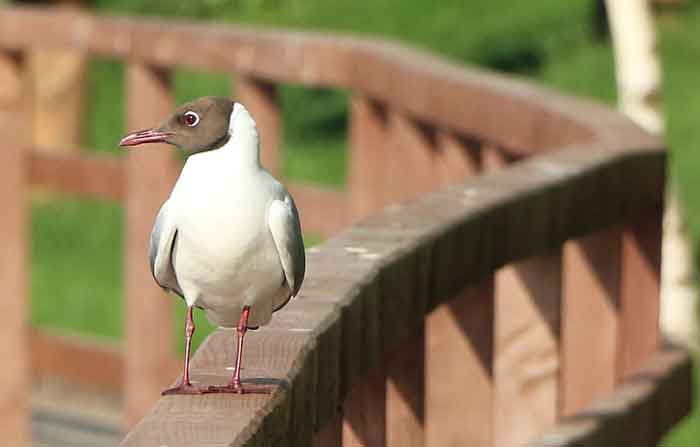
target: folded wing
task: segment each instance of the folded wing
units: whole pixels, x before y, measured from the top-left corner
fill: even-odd
[[[298,212],[292,198],[287,194],[284,200],[274,200],[271,204],[268,213],[268,226],[274,240],[283,270],[286,282],[289,287],[291,296],[296,296],[301,286],[305,272],[305,254]]]
[[[156,218],[150,238],[149,251],[149,259],[152,274],[157,284],[166,290],[174,292],[183,297],[183,293],[177,279],[172,262],[172,256],[178,232],[172,217],[172,213],[168,213],[169,205],[169,201],[166,201],[162,206]]]

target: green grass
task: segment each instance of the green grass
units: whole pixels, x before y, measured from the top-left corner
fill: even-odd
[[[94,335],[115,338],[122,336],[122,255],[123,239],[121,207],[112,203],[54,197],[35,200],[32,206],[31,283],[31,309],[32,323],[38,326],[67,329]]]
[[[98,10],[116,14],[135,13],[319,30],[330,30],[387,37],[439,53],[459,63],[478,65],[523,76],[571,94],[594,98],[613,105],[616,99],[613,57],[609,41],[599,33],[591,0],[542,0],[538,2],[439,0],[427,7],[425,2],[402,0],[210,0],[199,2],[183,0],[95,0]],[[121,309],[121,209],[118,205],[63,199],[36,201],[33,207],[32,319],[35,325],[56,327],[116,338],[122,334]],[[688,1],[688,7],[660,17],[660,46],[665,72],[665,105],[668,121],[667,135],[672,154],[671,172],[677,178],[695,247],[700,244],[700,150],[700,90],[697,86],[700,45],[696,31],[700,23],[700,1]],[[345,184],[348,92],[283,85],[280,91],[285,136],[283,173],[290,178],[341,187]],[[98,59],[89,64],[88,112],[84,134],[86,144],[100,151],[117,152],[116,142],[124,132],[124,69],[120,62]],[[204,95],[235,95],[235,79],[226,74],[177,69],[172,76],[176,104]],[[664,441],[664,447],[700,446],[700,416],[697,412]],[[175,303],[174,341],[181,350],[183,305]],[[197,314],[197,343],[210,329],[201,313]],[[317,242],[319,238],[307,237],[307,242]]]

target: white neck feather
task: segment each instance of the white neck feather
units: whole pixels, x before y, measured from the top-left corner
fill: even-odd
[[[249,113],[243,105],[236,103],[230,117],[229,123],[229,129],[230,137],[227,143],[219,149],[230,154],[237,168],[246,169],[258,169],[261,167],[259,153],[259,136],[256,124]]]

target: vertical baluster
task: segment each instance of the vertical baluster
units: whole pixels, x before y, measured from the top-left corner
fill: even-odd
[[[390,111],[388,118],[388,138],[385,146],[383,195],[385,203],[393,203],[415,198],[420,195],[436,188],[439,183],[439,178],[436,174],[436,142],[434,133],[413,119],[404,115],[397,111]]]
[[[537,255],[501,268],[495,275],[494,293],[495,303],[494,414],[495,419],[494,444],[498,446],[521,445],[555,424],[558,415],[559,359],[561,279],[561,251],[557,250],[547,254]],[[497,170],[507,165],[507,156],[497,148],[486,146],[482,154],[485,170]]]
[[[438,151],[437,156],[437,166],[440,183],[444,185],[462,181],[469,175],[473,175],[480,169],[478,157],[479,148],[477,144],[471,144],[465,140],[453,134],[446,132],[439,132],[437,136]]]
[[[276,86],[268,82],[246,76],[241,76],[236,79],[236,99],[246,106],[256,121],[261,140],[261,161],[264,167],[274,175],[279,175],[283,158],[281,151],[282,132],[279,100]]]
[[[395,350],[386,356],[387,385],[386,396],[386,446],[391,447],[421,447],[425,445],[424,423],[425,407],[425,329],[421,327],[416,334],[405,341]]]
[[[560,411],[563,416],[571,415],[603,397],[613,390],[616,376],[615,371],[617,353],[620,257],[620,232],[618,228],[603,230],[588,236],[567,242],[564,247],[563,293],[562,314],[562,359]]]
[[[164,377],[164,371],[170,371],[173,360],[172,315],[172,298],[165,295],[152,279],[148,264],[148,238],[157,212],[171,189],[173,181],[173,162],[172,149],[164,144],[156,147],[130,149],[127,156],[125,276],[126,309],[124,313],[126,332],[125,408],[128,426],[132,425],[143,417],[159,397],[160,392],[173,378]],[[133,62],[127,69],[127,128],[138,129],[157,125],[171,113],[173,108],[168,77],[165,72]]]
[[[561,253],[556,251],[549,254],[536,256],[512,264],[499,270],[495,278],[495,370],[494,374],[495,388],[495,445],[520,445],[556,424],[558,412],[559,336],[561,283]]]
[[[386,374],[383,369],[377,368],[352,387],[343,405],[342,447],[382,447],[386,445],[386,402],[385,398],[387,390]]]
[[[617,369],[619,381],[635,371],[658,347],[659,339],[658,317],[659,313],[659,290],[661,243],[661,209],[652,209],[634,216],[630,222],[623,228],[621,277],[620,282],[620,323],[618,362]]]
[[[343,418],[338,414],[337,416],[323,426],[319,432],[315,434],[313,441],[313,447],[342,447]]]
[[[0,131],[2,159],[0,166],[0,201],[4,208],[0,222],[0,283],[3,287],[3,296],[0,302],[0,312],[2,316],[0,358],[4,359],[0,374],[0,407],[2,411],[0,422],[0,437],[3,446],[18,447],[28,445],[29,430],[28,421],[28,387],[29,381],[27,323],[27,246],[28,242],[26,156],[31,131],[29,101],[26,95],[26,80],[24,63],[15,56],[0,51]]]
[[[426,319],[426,445],[433,447],[460,445],[491,446],[492,431],[493,367],[493,289],[491,281],[486,281],[482,286],[464,290],[459,296],[435,309]],[[464,180],[468,175],[477,175],[479,168],[478,154],[465,141],[445,132],[440,132],[437,137],[438,147],[438,174],[442,185]]]
[[[493,426],[493,323],[494,313],[493,286],[490,280],[481,286],[467,289],[454,299],[441,305],[430,314],[426,322],[427,337],[426,360],[426,444],[431,447],[454,446],[491,446]]]
[[[350,198],[351,214],[353,220],[357,220],[370,215],[379,210],[384,204],[381,194],[384,174],[382,170],[386,148],[387,126],[387,117],[384,108],[370,99],[359,95],[353,95],[351,102],[349,137],[348,181]]]

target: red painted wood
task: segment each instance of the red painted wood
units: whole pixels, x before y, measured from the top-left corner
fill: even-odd
[[[599,231],[591,235],[567,242],[564,247],[562,322],[562,349],[560,413],[565,416],[572,415],[614,390],[618,334],[621,231],[617,228]]]
[[[491,446],[493,434],[493,363],[494,303],[492,282],[488,281],[483,285],[466,289],[459,295],[435,309],[426,319],[426,445],[430,447]]]
[[[28,281],[27,262],[28,232],[26,160],[31,129],[29,129],[30,111],[27,106],[25,67],[22,61],[7,53],[0,51],[0,151],[2,158],[0,165],[0,199],[3,209],[0,225],[0,281],[4,293],[0,301],[0,313],[2,320],[0,327],[0,358],[4,359],[0,373],[0,406],[2,413],[0,420],[0,437],[3,446],[20,447],[28,445],[30,431],[28,421],[29,373],[28,356],[29,352],[27,303],[28,299],[27,287]]]
[[[619,345],[617,371],[619,381],[630,375],[654,353],[659,343],[659,292],[661,244],[661,232],[662,214],[660,209],[650,209],[633,217],[623,228],[621,272]]]

